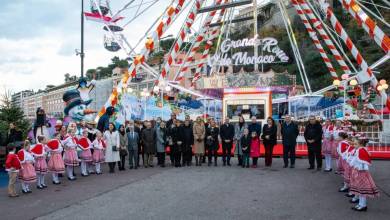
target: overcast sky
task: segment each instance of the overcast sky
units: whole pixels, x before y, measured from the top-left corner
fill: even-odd
[[[1,53],[0,60],[0,87],[2,91],[6,87],[14,92],[26,89],[35,89],[43,88],[48,84],[61,84],[64,79],[63,74],[68,73],[80,75],[80,58],[75,55],[75,49],[80,47],[80,6],[81,0],[0,0],[1,4],[0,11],[0,49]],[[99,66],[106,66],[115,55],[125,58],[123,51],[115,53],[109,52],[103,48],[103,38],[104,32],[101,24],[90,21],[85,21],[85,70]],[[148,11],[125,29],[124,34],[133,45],[144,35],[147,29],[169,4],[172,0],[161,0]],[[111,5],[115,12],[126,4],[129,0],[111,0]],[[122,15],[130,19],[134,15],[136,8],[125,11]],[[85,0],[85,10],[89,10],[89,1]],[[177,24],[171,31],[178,28]],[[144,0],[145,3],[151,0]]]

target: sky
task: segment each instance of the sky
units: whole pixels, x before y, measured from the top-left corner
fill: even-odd
[[[75,55],[75,49],[80,47],[80,14],[81,0],[0,0],[0,30],[0,49],[1,53],[0,60],[0,89],[10,90],[14,92],[27,89],[36,89],[44,88],[49,84],[60,85],[64,80],[64,74],[67,73],[80,75],[80,57]],[[112,57],[117,56],[125,58],[124,51],[113,53],[103,49],[103,37],[105,33],[102,29],[102,24],[89,21],[85,21],[85,70],[109,64]],[[135,44],[144,35],[146,31],[169,4],[172,0],[159,0],[154,6],[128,26],[123,33],[131,44]],[[111,6],[115,12],[124,6],[129,0],[111,0]],[[134,15],[137,8],[125,10],[122,14],[128,20]],[[85,0],[85,10],[89,10],[89,0]],[[172,27],[171,32],[178,29],[177,25]],[[139,4],[142,0],[136,0]]]

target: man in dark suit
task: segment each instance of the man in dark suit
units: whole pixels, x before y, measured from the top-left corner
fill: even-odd
[[[136,170],[138,167],[138,158],[139,160],[138,153],[139,140],[140,141],[139,135],[135,130],[134,123],[128,127],[127,137],[128,141],[128,146],[127,146],[129,154],[129,168],[131,169],[135,168]]]
[[[314,116],[310,116],[309,118],[309,122],[305,129],[304,136],[307,143],[308,148],[309,160],[310,167],[307,169],[314,169],[315,167],[315,159],[317,163],[317,170],[321,170],[322,166],[322,156],[321,152],[322,142],[322,135],[323,133],[321,124],[318,122]]]
[[[252,116],[251,118],[251,122],[248,126],[249,134],[252,134],[252,132],[256,132],[257,136],[260,137],[262,129],[262,127],[261,123],[257,122],[257,120],[256,116]]]
[[[290,158],[290,168],[294,168],[295,166],[295,156],[296,140],[299,134],[299,130],[297,125],[293,122],[292,123],[291,116],[286,114],[285,119],[286,120],[282,123],[281,130],[283,148],[283,152],[284,168],[287,168],[289,163],[289,156]]]
[[[222,142],[223,166],[226,166],[226,161],[228,166],[231,166],[230,162],[231,152],[233,141],[234,136],[235,132],[234,127],[233,125],[229,123],[229,118],[225,118],[225,123],[221,126],[220,131],[220,135]]]

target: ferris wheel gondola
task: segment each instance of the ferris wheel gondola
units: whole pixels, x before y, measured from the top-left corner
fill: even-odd
[[[108,27],[107,29],[107,26],[105,26],[102,28],[106,31],[108,31],[108,29],[109,28],[110,31],[115,32],[119,32],[123,31],[123,28],[119,26],[115,25],[108,25]]]
[[[98,5],[96,5],[94,0],[90,0],[91,10],[91,12],[97,14],[95,13],[99,13],[99,9],[97,8],[100,8],[100,10],[103,16],[107,15],[110,12],[109,3],[107,0],[106,1],[102,1],[102,0],[97,1],[98,3]]]
[[[113,37],[106,35],[104,37],[104,45],[105,49],[111,52],[116,52],[120,50],[121,48],[120,44],[117,42],[116,41]]]

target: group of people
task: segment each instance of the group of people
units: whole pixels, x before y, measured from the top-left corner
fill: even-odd
[[[286,115],[284,122],[279,125],[270,117],[263,126],[253,116],[248,124],[241,115],[237,124],[230,123],[227,117],[219,127],[215,120],[211,118],[205,122],[199,116],[194,122],[187,116],[184,121],[178,120],[173,113],[171,119],[165,122],[159,118],[155,121],[149,121],[139,122],[129,121],[117,128],[114,123],[109,123],[98,130],[94,125],[83,122],[79,124],[70,123],[67,127],[58,122],[56,126],[56,133],[52,139],[39,134],[36,138],[36,144],[32,145],[28,140],[24,141],[23,148],[16,153],[16,147],[12,147],[7,157],[6,168],[9,173],[9,185],[8,192],[10,197],[16,197],[15,184],[17,177],[21,180],[23,193],[31,193],[31,183],[37,182],[37,189],[46,189],[45,174],[51,173],[53,184],[60,184],[60,177],[65,173],[70,181],[76,180],[75,173],[75,168],[80,166],[80,172],[83,177],[93,173],[102,174],[101,163],[108,163],[109,173],[115,173],[117,163],[119,171],[125,170],[128,162],[128,169],[139,169],[141,158],[145,168],[154,167],[154,157],[157,156],[157,166],[165,167],[166,152],[170,152],[170,164],[174,167],[191,166],[194,154],[195,166],[202,166],[208,158],[207,166],[218,166],[218,149],[222,145],[222,166],[231,166],[231,154],[237,155],[238,165],[244,168],[257,168],[261,141],[265,150],[265,166],[272,166],[273,149],[277,142],[278,130],[282,136],[284,168],[295,168],[295,149],[299,132],[299,126],[292,121],[290,116]],[[378,191],[368,171],[368,167],[371,163],[366,147],[367,139],[355,134],[349,122],[336,121],[334,124],[328,119],[322,126],[315,117],[311,116],[303,134],[308,147],[309,169],[322,169],[322,155],[325,156],[325,172],[332,172],[332,158],[336,161],[336,173],[341,174],[345,180],[340,192],[349,192],[347,196],[352,197],[351,202],[359,204],[352,208],[358,211],[367,211],[366,198],[378,196]],[[231,152],[234,144],[235,150]],[[250,157],[252,162],[250,167]]]
[[[110,173],[115,173],[117,163],[119,171],[125,170],[128,162],[128,169],[139,169],[141,159],[145,168],[154,167],[154,157],[157,156],[157,166],[165,167],[166,152],[170,152],[170,165],[176,167],[191,166],[193,161],[193,154],[195,159],[195,166],[200,166],[208,160],[208,166],[218,166],[218,151],[220,144],[222,148],[222,160],[223,166],[231,166],[231,154],[235,153],[238,157],[238,165],[246,169],[250,167],[249,158],[252,158],[252,168],[257,167],[257,161],[260,156],[260,140],[263,140],[266,150],[266,166],[272,166],[272,150],[276,142],[276,133],[277,129],[273,119],[269,118],[263,129],[254,116],[250,123],[246,123],[243,117],[240,117],[238,124],[232,125],[227,118],[222,125],[218,126],[216,121],[211,118],[205,123],[199,116],[194,122],[187,116],[184,121],[176,120],[176,115],[172,114],[171,119],[165,122],[159,118],[155,121],[149,121],[139,122],[129,121],[117,128],[114,123],[109,123],[99,130],[91,123],[82,122],[78,124],[70,122],[66,127],[60,120],[55,124],[56,133],[50,138],[40,133],[32,140],[24,140],[22,149],[18,150],[16,145],[9,145],[9,152],[6,162],[6,169],[9,173],[9,196],[14,197],[18,196],[15,190],[16,179],[20,178],[23,193],[31,193],[31,184],[36,182],[38,189],[46,189],[45,177],[47,173],[51,174],[53,184],[61,184],[60,179],[64,174],[71,181],[76,180],[75,169],[80,166],[81,176],[87,176],[94,173],[98,175],[102,173],[101,164],[107,162]],[[236,147],[235,152],[231,151],[234,143]]]
[[[356,133],[349,123],[347,123],[343,126],[340,120],[335,123],[337,124],[332,124],[328,119],[324,126],[324,150],[326,166],[325,171],[328,172],[332,171],[331,165],[332,157],[334,157],[336,161],[336,166],[337,168],[336,173],[341,175],[343,179],[343,185],[339,190],[339,192],[348,192],[344,195],[350,198],[349,203],[357,204],[351,208],[356,211],[367,211],[367,198],[379,197],[379,191],[369,171],[369,167],[371,164],[370,154],[367,148],[367,145],[369,141],[362,133]]]

